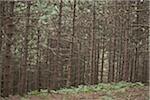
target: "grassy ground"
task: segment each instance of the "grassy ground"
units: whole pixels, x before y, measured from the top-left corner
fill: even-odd
[[[31,92],[27,95],[24,97],[17,96],[13,96],[9,98],[6,99],[9,100],[150,100],[149,97],[149,87],[144,85],[140,83],[131,83],[119,82],[121,83],[104,84],[100,84],[92,86],[82,86],[82,85],[77,88],[72,87],[70,88],[64,88],[56,91],[52,90],[51,93],[47,93],[47,91],[46,90],[42,90],[40,93],[36,91]]]

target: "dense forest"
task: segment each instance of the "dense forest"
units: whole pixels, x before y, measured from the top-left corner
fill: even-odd
[[[149,12],[149,0],[32,0],[34,1],[26,0],[0,0],[0,96],[6,96],[19,94],[22,95],[34,90],[42,91],[40,89],[55,90],[62,88],[81,85],[94,85],[100,83],[108,83],[124,81],[129,82],[136,82],[149,83]]]

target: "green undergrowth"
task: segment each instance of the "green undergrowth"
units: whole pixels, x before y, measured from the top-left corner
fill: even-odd
[[[42,88],[40,92],[36,90],[28,93],[27,95],[40,96],[47,96],[49,94],[48,91],[49,90],[44,90]]]
[[[80,93],[84,93],[97,92],[110,92],[116,90],[124,91],[129,88],[137,88],[144,87],[144,84],[143,84],[139,82],[133,83],[124,82],[121,82],[117,83],[100,83],[96,85],[92,85],[88,86],[84,85],[79,85],[78,87],[62,88],[58,90],[52,90],[50,91],[51,93],[66,94]],[[31,91],[33,92],[28,93],[28,95],[43,96],[47,96],[49,94],[47,90],[41,90],[41,92],[35,91]]]
[[[140,82],[134,83],[118,82],[120,83],[112,83],[108,84],[100,83],[101,84],[88,86],[81,85],[76,88],[76,87],[67,88],[63,88],[59,90],[55,91],[53,91],[51,92],[58,93],[66,94],[71,93],[82,93],[97,92],[101,92],[99,91],[106,92],[110,92],[114,90],[122,90],[122,91],[128,88],[141,87],[145,86],[141,83]]]

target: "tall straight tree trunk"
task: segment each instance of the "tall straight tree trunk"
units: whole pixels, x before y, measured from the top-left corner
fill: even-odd
[[[49,83],[49,89],[54,89],[55,88],[55,84],[54,79],[55,77],[54,72],[55,74],[55,70],[54,66],[55,68],[54,63],[54,58],[53,57],[57,56],[55,55],[54,54],[51,50],[49,53],[49,72],[50,76],[48,77],[50,77],[49,81],[50,85]],[[54,39],[49,39],[49,43],[51,45],[49,45],[51,49],[52,44],[53,46],[52,40]],[[51,90],[47,91],[50,92],[50,91]]]
[[[51,60],[50,62],[51,58],[50,60],[51,56],[50,58],[51,54],[49,50],[50,44],[50,34],[48,34],[47,45],[47,63],[48,73],[48,78],[47,76],[48,80],[47,88],[49,93],[50,93],[50,90],[51,86],[50,88],[51,84],[50,86],[51,82],[50,79],[51,81]]]
[[[125,32],[125,40],[124,53],[124,58],[123,71],[123,79],[124,81],[128,81],[128,68],[127,61],[128,61],[127,58],[128,60],[127,55],[127,51],[128,47],[127,44],[128,46],[127,39],[127,32]]]
[[[2,34],[3,29],[2,31],[3,24],[3,20],[4,10],[4,1],[0,1],[0,95],[1,97],[2,86],[1,82],[2,84],[2,58],[1,60],[2,56],[2,36],[3,32]]]
[[[116,46],[116,41],[115,36],[114,34],[113,43],[113,53],[112,64],[111,77],[111,82],[114,82],[115,74],[115,65],[116,53],[116,48],[115,50]],[[115,32],[114,31],[114,33],[115,33]]]
[[[85,84],[85,75],[86,71],[85,73],[86,61],[86,56],[84,54],[83,62],[84,60],[83,64],[83,68],[82,77],[81,79],[83,81],[80,83]]]
[[[116,60],[117,62],[116,62],[116,73],[115,73],[116,75],[115,76],[117,76],[115,77],[115,82],[118,82],[119,81],[119,67],[121,67],[119,66],[119,61],[120,61],[119,57],[121,53],[120,53],[120,42],[122,41],[120,39],[119,37],[121,33],[121,30],[119,25],[120,25],[120,18],[117,16],[115,20],[116,20],[116,32],[117,32],[117,35],[116,35],[117,37],[116,37],[116,51],[118,51],[116,52],[117,55],[116,55],[117,57],[116,57]],[[119,7],[116,7],[116,12],[121,9]],[[115,4],[118,5],[118,3]],[[116,19],[118,19],[116,20]],[[118,21],[117,21],[118,20]],[[118,31],[117,31],[118,30]]]
[[[73,12],[73,16],[72,23],[73,21],[72,29],[71,42],[70,49],[71,47],[70,52],[70,65],[68,67],[69,70],[67,70],[72,72],[68,72],[70,76],[68,76],[67,82],[68,86],[76,84],[75,83],[75,79],[74,78],[76,74],[75,75],[76,69],[75,70],[76,66],[74,69],[74,62],[73,64],[74,60],[73,57],[74,59],[74,43],[75,39],[74,41],[75,33],[75,28],[76,14],[76,0],[74,0]]]
[[[118,40],[119,49],[118,62],[118,76],[117,81],[121,81],[122,75],[122,50],[123,44],[122,46],[123,42],[123,37],[122,39],[123,35],[122,37],[123,30],[123,26],[121,22],[123,21],[120,19],[119,18],[119,23],[118,23],[120,26],[119,32],[120,32],[119,36],[120,38]],[[120,9],[121,11],[121,6]],[[122,17],[122,14],[121,15]]]
[[[123,51],[124,43],[123,45],[124,41],[123,33],[125,32],[124,27],[123,19],[124,20],[123,18],[121,21],[120,19],[121,26],[120,24],[121,29],[120,27],[121,31],[120,36],[120,46],[119,50],[120,48],[119,53],[120,51],[119,58],[119,67],[120,65],[119,70],[119,79],[117,80],[122,81],[123,77],[123,66],[124,60]],[[124,6],[120,7],[120,10],[123,10],[124,8]],[[123,16],[123,12],[121,15],[121,19]],[[123,1],[122,3],[124,3]]]
[[[137,70],[137,66],[138,54],[138,48],[136,46],[135,50],[135,54],[134,58],[135,56],[134,61],[134,77],[133,81],[136,82],[137,78],[137,73],[138,75]]]
[[[72,61],[71,64],[72,62],[71,66],[73,70],[72,71],[73,75],[70,77],[74,78],[72,79],[73,81],[73,85],[77,86],[78,84],[77,85],[78,81],[78,71],[80,70],[78,65],[78,61],[76,62],[77,64],[75,64],[76,59],[74,59],[75,54],[73,53],[77,52],[75,51],[79,49],[74,50],[76,46],[78,49],[78,44],[76,41],[77,44],[75,44],[76,29],[75,27],[76,21],[76,7],[77,3],[76,0],[74,0],[73,11],[73,16],[72,23],[73,21],[72,28],[72,49],[71,47],[72,51],[72,59],[71,57]],[[77,55],[78,57],[78,54]]]
[[[90,78],[90,84],[94,84],[94,70],[95,66],[94,61],[95,56],[94,58],[95,54],[94,56],[95,52],[95,27],[96,15],[95,2],[95,0],[93,0],[93,23],[92,21],[93,26],[91,36],[91,48],[90,61],[90,71],[91,69],[90,75],[91,73]]]
[[[47,44],[46,55],[46,63],[45,61],[46,69],[47,69],[45,73],[46,75],[46,80],[47,78],[46,83],[46,87],[48,91],[49,89],[49,68],[50,70],[49,65],[49,33],[47,38],[47,42],[46,46]]]
[[[63,4],[63,0],[59,0],[59,14],[58,27],[59,27],[57,37],[57,42],[56,46],[57,44],[56,51],[56,55],[57,53],[56,57],[57,65],[55,69],[56,69],[54,74],[58,74],[54,76],[56,76],[55,80],[56,78],[55,82],[56,88],[60,88],[62,80],[60,80],[62,75],[62,72],[61,67],[63,66],[60,66],[61,62],[60,59],[61,61],[60,56],[60,46],[61,40],[62,26],[62,12]]]
[[[131,61],[131,65],[130,76],[130,82],[133,82],[134,70],[134,56],[133,56]]]
[[[113,2],[112,3],[113,6],[112,11],[112,21],[113,25],[112,26],[112,31],[111,29],[112,33],[112,37],[110,37],[110,41],[108,42],[110,42],[109,51],[109,65],[108,78],[108,82],[113,82],[114,80],[115,66],[115,62],[116,54],[115,56],[116,50],[116,35],[115,26],[114,26],[116,23],[115,19],[116,7],[115,9],[116,5],[116,1],[115,1]],[[111,45],[112,42],[112,47]]]
[[[7,10],[9,10],[5,13],[7,13],[7,19],[4,21],[7,21],[5,29],[6,39],[6,45],[5,52],[6,52],[5,56],[4,71],[4,81],[3,85],[4,83],[4,88],[3,90],[4,96],[9,96],[12,92],[12,83],[11,85],[12,81],[11,83],[12,78],[11,71],[12,66],[11,63],[12,54],[11,50],[12,42],[12,37],[14,33],[13,34],[14,30],[13,20],[14,12],[14,2],[6,2],[6,6],[4,7],[8,7]]]
[[[81,44],[79,40],[78,43],[78,53],[77,57],[78,55],[77,60],[78,58],[77,65],[77,85],[80,85],[81,81],[81,72],[82,70],[80,61],[81,59],[81,52],[80,54],[81,48]]]
[[[128,24],[129,16],[129,10],[128,12],[129,8],[129,1],[126,1],[126,5],[127,5],[125,10],[127,11],[127,18],[125,23],[126,23],[124,27],[125,27],[124,40],[125,38],[124,49],[124,58],[123,71],[123,79],[124,81],[128,81],[129,73],[128,59],[128,36],[129,28]]]
[[[108,53],[109,51],[108,58],[108,64],[109,62],[108,67],[108,74],[107,77],[108,75],[107,79],[108,77],[107,81],[110,82],[111,82],[111,73],[112,61],[112,55],[111,51],[112,45],[111,47],[112,38],[110,36],[109,43],[109,49]]]
[[[97,58],[95,68],[96,66],[95,70],[95,74],[94,78],[95,80],[94,84],[98,84],[99,78],[98,79],[99,75],[99,66],[100,54],[100,43],[97,43]]]
[[[37,88],[40,93],[41,87],[41,71],[40,58],[40,29],[36,30],[38,31],[37,34],[37,66],[38,70],[37,73],[38,71],[37,75],[38,73],[37,78]]]
[[[112,77],[111,82],[114,82],[115,76],[115,67],[116,53],[116,35],[117,37],[116,32],[117,34],[116,27],[116,22],[117,20],[115,14],[117,13],[116,9],[117,10],[116,8],[117,4],[116,6],[117,1],[114,1],[114,13],[116,13],[112,16],[114,17],[113,20],[114,24],[113,29],[113,53],[112,66]]]
[[[105,52],[104,41],[104,37],[102,37],[102,59],[101,63],[102,61],[101,68],[101,79],[100,79],[102,83],[103,81],[103,77],[104,71],[103,73],[104,69],[104,56]]]
[[[118,79],[119,75],[118,72],[119,74],[119,66],[120,68],[119,63],[119,56],[117,54],[117,58],[116,71],[116,75],[115,82],[118,82],[119,77]],[[118,41],[118,43],[119,43],[119,42]]]
[[[25,24],[26,24],[24,36],[24,53],[23,62],[22,71],[21,75],[22,73],[21,82],[21,88],[20,86],[21,90],[20,92],[21,94],[22,95],[27,92],[27,87],[28,89],[27,84],[27,74],[28,60],[28,41],[29,43],[28,38],[29,31],[30,27],[29,29],[30,25],[29,27],[30,18],[29,20],[30,14],[30,7],[31,3],[30,5],[31,2],[27,2],[26,15],[27,19],[26,17],[26,21]]]
[[[105,40],[104,42],[106,31],[106,26],[103,26],[102,40],[102,52],[101,65],[101,72],[100,81],[103,82],[103,78],[104,70],[104,64],[105,50]],[[107,21],[108,20],[104,19],[104,25],[106,25]],[[103,7],[103,10],[105,16],[105,7]]]
[[[123,59],[122,55],[122,51],[123,45],[122,46],[123,42],[122,35],[123,31],[120,35],[121,42],[120,43],[120,48],[119,52],[120,50],[119,59],[119,79],[117,80],[121,81],[122,79],[122,73],[123,69],[122,62],[123,64],[122,57]],[[121,26],[122,28],[122,25]]]

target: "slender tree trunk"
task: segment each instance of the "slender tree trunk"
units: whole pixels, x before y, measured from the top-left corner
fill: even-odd
[[[123,45],[122,46],[123,43],[122,34],[121,32],[121,36],[119,37],[121,37],[120,48],[119,61],[119,67],[120,65],[119,70],[119,79],[117,80],[121,81],[122,79],[122,73],[123,69],[122,62],[123,64],[122,57],[123,59],[122,55],[122,51]]]
[[[93,23],[92,21],[93,26],[91,36],[91,48],[90,61],[90,65],[91,69],[90,67],[91,73],[90,71],[91,76],[90,74],[91,79],[90,80],[90,84],[94,84],[94,67],[95,69],[94,60],[95,56],[94,58],[95,54],[94,56],[95,52],[95,27],[96,15],[95,4],[95,0],[93,0]]]
[[[74,44],[75,30],[75,25],[76,17],[75,19],[76,15],[76,0],[74,0],[73,14],[73,16],[72,23],[73,21],[72,29],[71,42],[71,46],[70,44],[71,48],[70,51],[71,49],[70,54],[70,65],[67,67],[71,67],[67,69],[72,72],[70,72],[68,73],[72,76],[68,76],[68,77],[67,81],[69,82],[67,82],[69,86],[72,85],[76,84],[75,83],[74,76],[76,74],[71,74],[76,72],[77,71],[72,69],[75,69],[73,64],[75,63],[73,63],[74,61],[73,57],[74,59]]]
[[[116,75],[115,82],[118,82],[119,77],[118,79],[119,75],[118,72],[119,74],[119,66],[120,68],[119,63],[119,56],[117,54],[117,58],[116,71]]]
[[[137,70],[137,64],[138,56],[138,52],[137,54],[138,50],[136,46],[135,51],[135,55],[134,68],[134,82],[136,82],[137,78],[137,73],[138,75]]]
[[[109,56],[109,67],[108,78],[109,78],[108,82],[113,82],[114,80],[115,66],[115,62],[116,54],[115,56],[116,50],[116,33],[115,26],[114,25],[116,25],[115,16],[116,11],[114,10],[116,10],[115,5],[116,7],[116,1],[112,2],[113,6],[112,11],[112,23],[115,24],[113,25],[112,26],[112,37],[110,37],[110,41],[109,52],[110,53]],[[111,44],[112,43],[114,44]]]
[[[131,61],[131,65],[130,76],[130,82],[133,82],[133,78],[134,70],[134,56],[132,55],[133,56]]]
[[[108,61],[109,65],[108,66],[108,77],[107,81],[110,82],[111,82],[111,72],[112,68],[111,70],[112,64],[112,58],[111,47],[112,49],[111,44],[112,40],[110,36],[109,43],[109,48]]]
[[[86,60],[85,55],[87,54],[84,54],[83,57],[83,61],[81,63],[82,67],[81,65],[81,73],[79,74],[81,74],[80,78],[81,76],[80,81],[81,79],[81,84],[83,85],[85,81],[84,79],[85,75],[85,69],[86,63],[85,65]],[[80,50],[80,54],[83,54],[81,52]],[[81,46],[82,48],[82,45]]]
[[[80,54],[81,48],[81,44],[78,40],[78,55],[77,60],[78,58],[77,67],[78,68],[77,72],[78,76],[77,74],[77,85],[80,85],[81,81],[81,72],[82,70],[80,61],[81,59],[81,52]]]
[[[98,84],[99,78],[98,79],[99,75],[99,66],[100,54],[100,43],[98,43],[97,48],[97,60],[96,64],[95,68],[96,66],[95,71],[95,77],[94,75],[95,79],[95,84]]]
[[[38,86],[37,86],[39,93],[41,89],[41,71],[40,58],[40,30],[38,28],[37,32],[38,30],[37,35],[37,66],[38,70],[37,73],[38,71],[37,75],[38,73],[37,81],[38,85],[37,83]]]
[[[105,35],[107,31],[106,31],[106,26],[105,25],[106,25],[107,21],[106,19],[104,19],[103,33],[102,33],[102,58],[101,58],[101,76],[100,76],[100,81],[103,82],[103,74],[104,74],[105,41],[104,40],[105,39]],[[104,16],[105,16],[105,7],[103,6],[103,13],[104,13]],[[104,17],[105,18],[105,17]]]
[[[50,60],[51,56],[50,58],[51,54],[49,50],[50,44],[50,34],[48,34],[47,45],[47,63],[48,73],[48,77],[47,75],[48,81],[47,87],[49,94],[50,92],[51,87],[50,89],[51,82],[50,79],[51,81],[51,67],[50,69],[51,65],[51,60],[50,62],[51,58]]]
[[[127,51],[128,47],[127,44],[128,46],[127,39],[127,32],[125,32],[125,40],[124,53],[124,59],[123,72],[124,70],[123,75],[123,79],[124,81],[128,81],[128,73],[129,75],[128,71],[128,67],[127,62],[128,61],[127,58],[128,60],[127,55]]]
[[[112,66],[112,70],[111,74],[112,74],[111,82],[114,82],[115,76],[115,65],[116,53],[116,48],[115,50],[116,46],[116,39],[114,34],[114,39],[113,43],[114,41],[113,48],[113,56],[112,60],[113,58]]]
[[[128,24],[129,18],[129,10],[128,12],[129,8],[129,1],[126,1],[126,5],[127,5],[126,9],[127,11],[127,15],[126,22],[124,23],[126,23],[125,27],[124,40],[125,38],[124,51],[124,59],[123,72],[123,79],[124,81],[128,81],[129,73],[128,59],[128,39],[129,25],[128,26],[129,22]]]
[[[30,5],[31,2],[27,2],[26,15],[27,17],[25,25],[26,23],[26,27],[24,35],[24,53],[23,62],[22,71],[21,75],[22,73],[21,84],[21,92],[20,90],[21,95],[22,95],[27,92],[27,88],[28,88],[27,84],[29,84],[26,82],[28,81],[27,78],[28,73],[27,75],[28,60],[28,44],[29,40],[28,42],[29,27],[30,27],[29,24],[30,18],[29,20],[30,14],[30,7],[31,3]]]
[[[117,55],[116,59],[117,63],[116,61],[116,76],[115,74],[116,78],[115,76],[115,82],[119,82],[119,66],[120,68],[119,63],[120,59],[119,58],[121,57],[119,57],[121,53],[120,50],[121,52],[120,47],[120,43],[121,41],[119,37],[121,33],[121,29],[119,25],[120,25],[120,18],[118,15],[115,20],[116,20],[116,29],[117,35],[116,39],[117,37],[116,42],[116,51],[117,51],[116,55],[117,53],[116,57]],[[116,7],[116,12],[119,10],[121,9],[118,7]],[[117,20],[118,18],[118,22]],[[118,6],[118,3],[117,4]],[[117,11],[117,9],[118,9],[118,10]],[[118,31],[117,32],[117,30],[118,30]]]
[[[116,13],[112,16],[114,17],[113,20],[114,24],[113,31],[113,57],[112,61],[113,59],[112,66],[112,77],[111,82],[114,82],[115,76],[115,65],[116,61],[115,63],[116,59],[116,35],[117,37],[116,32],[117,34],[116,27],[116,22],[117,20],[115,14],[117,13],[116,9],[117,11],[116,6],[117,1],[114,1],[114,13]]]
[[[82,76],[83,74],[82,79],[82,84],[85,84],[85,75],[86,71],[85,73],[86,61],[86,56],[84,56],[83,60],[84,58],[83,67],[83,72]]]
[[[118,39],[119,51],[118,58],[119,56],[118,61],[118,77],[117,81],[121,81],[122,75],[122,52],[123,44],[122,46],[123,42],[123,37],[122,39],[123,35],[122,37],[123,30],[123,26],[121,22],[122,22],[121,18],[119,21],[120,29],[119,28],[120,32],[119,30],[120,34],[119,37],[121,38]],[[122,13],[120,16],[122,17]],[[121,11],[121,8],[120,9]]]
[[[54,66],[55,68],[54,64],[54,60],[55,56],[51,50],[49,53],[49,63],[50,61],[49,66],[49,72],[50,76],[49,83],[51,89],[52,89],[56,88],[53,86],[55,85],[54,81],[55,75],[54,76],[55,72],[55,70]],[[49,39],[50,49],[53,44],[52,42],[53,40],[53,39]],[[49,90],[49,92],[50,92],[50,91]]]
[[[102,58],[101,71],[101,80],[100,78],[101,82],[103,82],[103,77],[104,65],[104,57],[105,53],[104,40],[104,35],[102,38]]]
[[[59,5],[59,17],[58,26],[59,28],[57,36],[57,46],[56,55],[57,53],[56,58],[57,64],[55,73],[53,74],[57,74],[55,79],[57,80],[55,82],[56,88],[60,88],[61,84],[61,79],[60,81],[62,74],[62,72],[61,67],[63,67],[59,65],[61,64],[60,57],[60,46],[61,40],[62,26],[62,12],[63,4],[63,0],[60,0]]]
[[[2,83],[1,85],[2,81],[2,58],[1,60],[2,56],[2,36],[3,32],[2,34],[3,21],[4,7],[4,2],[2,1],[0,1],[0,96],[3,96],[1,95],[2,89]]]
[[[120,68],[119,66],[119,81],[122,81],[123,77],[123,66],[124,60],[123,51],[124,43],[123,45],[124,41],[123,33],[125,32],[124,27],[123,19],[124,20],[123,18],[121,21],[121,28],[120,41],[121,41],[120,44],[120,51],[119,60],[120,58],[119,64]],[[121,10],[125,9],[123,8],[125,7],[121,7]],[[121,19],[123,16],[123,12],[121,15]],[[124,3],[123,1],[122,3]]]
[[[5,65],[4,70],[4,84],[3,82],[4,86],[4,90],[3,93],[4,91],[4,96],[9,96],[12,92],[12,84],[11,79],[12,81],[11,69],[12,67],[11,62],[12,54],[11,50],[12,42],[12,37],[14,33],[13,34],[14,30],[13,20],[14,12],[14,2],[7,2],[6,7],[8,7],[7,15],[7,19],[4,21],[7,21],[6,27],[5,28],[5,32],[7,33],[5,33],[7,37],[6,44],[5,53],[6,51],[5,58],[5,62],[6,60],[4,67]]]
[[[50,76],[50,72],[48,71],[50,71],[49,60],[49,52],[50,54],[49,50],[50,38],[49,34],[48,32],[47,41],[46,46],[47,44],[46,53],[46,57],[45,66],[47,70],[45,72],[45,80],[46,78],[45,85],[47,86],[45,86],[49,92],[50,88],[49,85],[50,87],[49,81],[50,77],[48,76]]]

